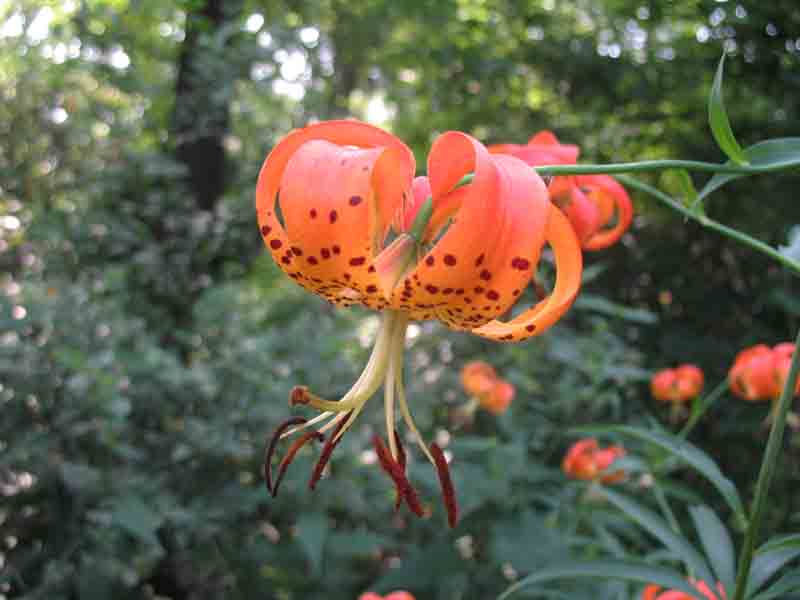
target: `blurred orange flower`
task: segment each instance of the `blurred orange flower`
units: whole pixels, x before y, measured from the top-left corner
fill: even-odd
[[[607,484],[616,483],[624,479],[626,475],[624,471],[619,470],[609,473],[605,472],[612,464],[616,460],[626,455],[626,451],[622,446],[615,445],[604,448],[600,448],[596,438],[585,438],[572,445],[568,451],[562,463],[562,470],[571,478],[583,480],[597,481]]]
[[[395,591],[385,596],[381,596],[372,592],[368,592],[361,595],[358,600],[415,600],[413,595],[406,591]]]
[[[736,357],[728,375],[729,382],[732,392],[745,400],[752,401],[777,400],[780,395],[787,378],[792,355],[795,348],[793,343],[781,343],[772,348],[764,344],[755,345],[740,352]],[[800,379],[794,391],[795,395],[800,394]]]
[[[587,250],[599,250],[616,243],[628,228],[632,220],[633,212],[631,201],[624,187],[609,175],[578,175],[574,176],[556,176],[551,182],[548,189],[552,202],[563,210],[569,219],[583,248]],[[544,130],[532,136],[526,145],[512,144],[498,144],[487,146],[491,153],[512,155],[532,166],[575,164],[579,154],[579,146],[560,143],[554,133]]]
[[[685,402],[698,396],[702,390],[704,383],[704,375],[701,369],[692,364],[685,364],[673,369],[664,369],[657,372],[651,380],[651,391],[654,398],[666,402]]]
[[[693,596],[684,592],[676,590],[664,590],[658,585],[652,584],[645,587],[641,596],[641,600],[696,600]],[[717,593],[712,592],[705,582],[689,579],[690,583],[709,600],[726,600],[727,598],[725,591],[721,583],[717,583]]]
[[[479,405],[486,410],[496,415],[501,414],[507,410],[515,394],[515,388],[511,383],[499,377],[493,367],[482,361],[471,361],[464,366],[461,373],[462,384],[466,392],[478,401]]]

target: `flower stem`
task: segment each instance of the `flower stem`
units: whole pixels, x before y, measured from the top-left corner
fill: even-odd
[[[756,542],[768,496],[768,492],[773,478],[782,444],[784,430],[793,395],[800,370],[800,330],[798,333],[788,375],[781,394],[779,403],[772,426],[758,477],[753,505],[738,566],[738,570],[733,600],[744,600]]]
[[[735,229],[728,227],[701,214],[697,214],[668,195],[654,187],[640,181],[634,178],[623,175],[617,175],[616,178],[623,183],[635,189],[648,193],[669,207],[688,218],[696,221],[704,227],[718,232],[772,258],[800,275],[800,262],[782,254],[767,244]]]
[[[720,396],[721,397],[728,388],[728,381],[726,377],[708,394],[703,398],[696,400],[698,404],[696,409],[693,405],[689,419],[683,428],[677,436],[685,439],[700,419]]]
[[[639,161],[626,163],[614,163],[606,165],[548,165],[535,167],[536,171],[541,175],[609,174],[639,172],[649,172],[679,168],[697,171],[717,173],[739,174],[743,175],[765,173],[785,169],[786,165],[776,164],[759,166],[751,165],[738,165],[723,163],[715,163],[687,160],[664,159],[662,160]]]

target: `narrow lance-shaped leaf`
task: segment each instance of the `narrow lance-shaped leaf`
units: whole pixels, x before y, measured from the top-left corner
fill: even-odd
[[[720,148],[730,160],[738,164],[748,164],[747,157],[735,138],[731,128],[727,113],[725,109],[722,91],[722,85],[725,55],[723,54],[717,69],[709,96],[708,107],[708,115],[709,123],[712,133]]]
[[[800,137],[791,137],[787,138],[777,138],[761,141],[743,150],[752,167],[762,168],[767,172],[778,171],[793,168],[800,166]],[[708,181],[699,193],[697,199],[700,201],[730,181],[749,175],[745,173],[717,173]],[[729,162],[725,164],[730,166],[734,163]]]
[[[773,600],[781,598],[785,598],[787,593],[800,591],[800,571],[786,573],[771,586],[759,594],[752,598],[752,600]]]
[[[667,588],[676,589],[687,593],[692,597],[704,600],[698,590],[692,587],[680,573],[672,569],[654,566],[641,562],[618,560],[576,561],[553,563],[524,578],[510,587],[499,596],[497,600],[505,600],[512,597],[516,592],[542,583],[559,579],[574,578],[616,579],[647,584],[655,584]]]
[[[631,499],[618,493],[605,488],[604,492],[608,500],[662,543],[679,559],[683,561],[687,568],[713,588],[716,582],[703,556],[694,548],[690,542],[673,531],[667,522],[654,512]]]
[[[748,597],[754,593],[770,579],[784,566],[800,556],[800,534],[793,534],[768,541],[757,550],[751,567],[747,590]]]
[[[713,510],[704,505],[690,507],[689,511],[706,555],[716,576],[726,590],[732,590],[735,582],[735,551],[728,530]]]

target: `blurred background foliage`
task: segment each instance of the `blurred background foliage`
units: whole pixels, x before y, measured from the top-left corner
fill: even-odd
[[[0,599],[206,598],[353,599],[363,590],[409,589],[421,599],[485,599],[555,557],[658,554],[658,545],[559,471],[564,450],[576,437],[568,427],[592,422],[667,423],[666,411],[650,399],[646,381],[653,369],[691,360],[705,368],[709,389],[723,377],[736,352],[749,343],[786,341],[800,323],[799,283],[768,260],[637,198],[635,225],[616,248],[587,256],[587,280],[582,297],[560,326],[525,345],[497,346],[426,322],[412,328],[409,340],[409,396],[425,432],[447,446],[464,517],[456,530],[447,531],[433,471],[416,456],[410,472],[434,512],[426,521],[392,514],[393,492],[369,447],[373,410],[344,441],[316,493],[305,490],[311,451],[299,457],[277,499],[269,499],[258,477],[264,438],[290,412],[285,401],[292,385],[303,382],[332,396],[345,391],[361,369],[377,321],[364,310],[338,311],[299,290],[273,267],[256,230],[253,206],[255,176],[269,148],[285,133],[310,121],[353,115],[390,128],[414,148],[421,169],[432,137],[450,128],[467,131],[486,142],[521,142],[543,127],[582,147],[582,160],[600,162],[669,157],[722,161],[705,124],[705,99],[720,53],[728,50],[726,104],[742,144],[797,133],[800,114],[800,8],[796,1],[516,0],[444,0],[429,3],[388,0],[172,0],[5,0],[0,9]],[[739,180],[710,198],[706,209],[716,218],[776,245],[786,245],[800,217],[796,173]],[[760,424],[767,409],[724,396],[691,435],[750,496],[765,437]],[[458,382],[461,364],[487,358],[518,390],[509,414],[459,424],[452,415],[467,400]],[[789,436],[767,516],[768,533],[796,531],[800,525],[800,435]],[[625,598],[636,588],[569,582],[519,597]],[[691,474],[678,469],[664,486],[668,494],[685,501],[704,497],[728,517],[723,505]],[[665,174],[649,181],[677,193],[678,183]],[[648,487],[632,476],[629,488],[648,502]]]

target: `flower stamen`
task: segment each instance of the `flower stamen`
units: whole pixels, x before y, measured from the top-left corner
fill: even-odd
[[[269,493],[274,496],[273,489],[271,471],[271,463],[277,443],[281,438],[285,431],[295,426],[304,424],[308,421],[302,417],[292,417],[280,424],[269,440],[269,442],[265,449],[264,458],[262,466],[262,474],[264,478],[266,487]]]
[[[451,528],[455,527],[458,519],[458,509],[456,496],[449,469],[449,465],[443,452],[435,442],[430,444],[430,449],[433,456],[442,491],[444,502],[448,517],[448,523]]]
[[[325,440],[325,436],[317,431],[314,430],[306,432],[300,437],[293,442],[286,454],[279,464],[279,471],[272,492],[273,498],[277,495],[280,484],[289,466],[293,461],[298,451],[307,443],[312,440],[320,441],[321,442]]]
[[[309,481],[309,488],[313,490],[320,479],[325,468],[334,450],[338,444],[340,439],[338,433],[342,428],[349,413],[342,413],[325,425],[326,428],[337,422],[336,428],[331,435],[325,442],[319,458],[312,472],[312,475]],[[321,434],[322,429],[318,430]]]
[[[406,477],[404,465],[394,460],[380,436],[374,434],[373,442],[380,464],[384,471],[390,476],[394,483],[398,494],[405,500],[411,510],[418,516],[423,517],[428,515],[420,502],[416,491]]]

